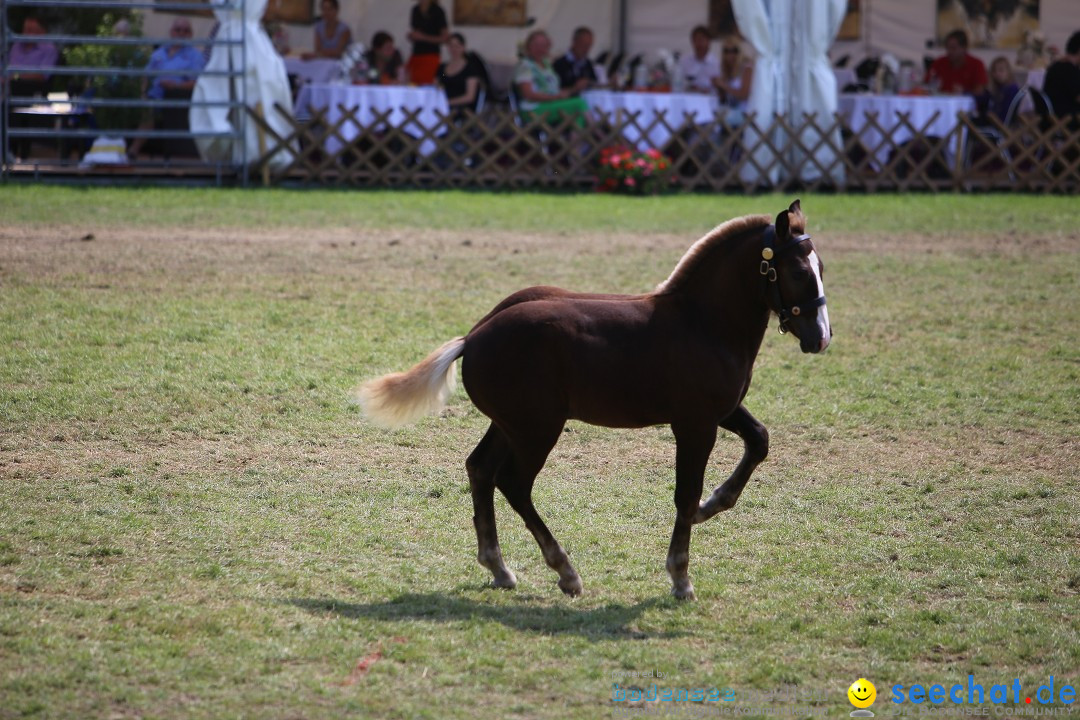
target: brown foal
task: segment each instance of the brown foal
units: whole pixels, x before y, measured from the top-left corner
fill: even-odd
[[[548,565],[559,574],[558,586],[572,597],[582,593],[582,580],[530,500],[533,483],[569,418],[607,427],[635,428],[670,423],[676,440],[676,517],[666,564],[676,598],[695,597],[688,573],[690,527],[734,506],[755,468],[768,454],[768,431],[742,405],[771,312],[780,316],[780,330],[797,336],[804,352],[823,352],[832,336],[825,303],[821,262],[805,228],[805,220],[798,200],[775,218],[758,214],[724,222],[693,245],[657,290],[643,295],[580,294],[552,287],[531,287],[507,297],[463,337],[449,341],[409,371],[385,376],[361,385],[356,396],[370,419],[389,427],[400,426],[440,407],[452,389],[454,362],[461,356],[463,384],[474,405],[492,420],[489,428],[466,462],[472,495],[480,564],[492,571],[495,587],[514,587],[517,580],[502,558],[495,524],[494,489],[499,489],[533,534]],[[702,502],[704,472],[720,426],[744,440],[744,454],[733,473]]]

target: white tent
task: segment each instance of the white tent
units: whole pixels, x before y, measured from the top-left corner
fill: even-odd
[[[246,102],[247,106],[261,113],[270,127],[281,136],[288,136],[290,125],[274,106],[279,106],[291,114],[292,98],[283,59],[278,55],[260,22],[269,0],[247,0],[243,5],[243,15],[240,9],[214,10],[219,24],[217,40],[244,40],[244,44],[216,44],[204,70],[237,72],[243,70],[243,76],[201,75],[193,92],[193,102],[221,102],[233,99]],[[207,106],[193,105],[188,118],[192,132],[235,133],[235,127],[245,127],[243,144],[226,137],[197,137],[196,142],[203,159],[209,162],[230,162],[236,166],[254,161],[262,154],[261,147],[274,145],[272,141],[260,142],[260,131],[253,119],[236,117],[238,113],[223,105]],[[287,151],[281,150],[269,162],[271,168],[286,167],[292,158]]]
[[[555,53],[565,52],[574,28],[583,24],[594,29],[596,52],[621,46],[630,55],[655,52],[660,48],[688,52],[690,28],[709,21],[709,0],[527,0],[528,15],[535,20],[531,27],[453,26],[465,34],[470,47],[494,64],[515,62],[517,45],[532,28],[545,27],[552,37]],[[848,54],[856,61],[866,56],[889,52],[901,59],[919,60],[925,53],[940,54],[940,48],[926,48],[937,35],[938,0],[859,0],[859,13],[853,38],[834,41],[829,54],[835,59]],[[405,54],[408,49],[407,37],[410,3],[400,0],[341,0],[341,19],[352,29],[354,38],[367,42],[376,30],[390,31]],[[1069,35],[1080,28],[1080,0],[1039,0],[1039,26],[1049,44],[1063,48]],[[313,32],[311,24],[290,24],[286,27],[294,53],[312,48]],[[147,13],[145,27],[147,34],[167,35],[172,18],[168,13]],[[999,53],[1014,59],[1015,49],[999,50],[976,48],[972,52],[987,62]],[[197,37],[206,35],[213,21],[192,18]],[[454,0],[440,0],[453,24]]]
[[[842,166],[836,163],[836,148],[842,147],[839,129],[835,130],[829,142],[823,142],[818,128],[830,125],[837,108],[837,87],[827,54],[844,16],[848,0],[734,0],[733,5],[737,22],[745,38],[754,48],[756,55],[753,84],[747,110],[755,119],[745,130],[744,146],[756,148],[753,154],[756,162],[745,165],[743,179],[748,182],[767,181],[768,186],[787,179],[779,165],[769,166],[775,154],[774,148],[781,148],[794,167],[802,167],[800,180],[815,181],[822,179],[821,169],[836,165],[831,172],[833,181],[842,185]],[[789,125],[801,128],[792,143],[787,132],[777,125],[770,143],[762,143],[757,128],[765,129],[772,125],[774,116],[785,116]],[[803,162],[810,153],[817,159],[817,164]],[[760,168],[769,168],[765,177],[760,177]],[[817,122],[803,123],[808,116]]]

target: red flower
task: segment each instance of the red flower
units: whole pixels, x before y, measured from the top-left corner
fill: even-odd
[[[671,170],[672,162],[657,149],[653,148],[641,151],[620,146],[612,146],[601,150],[597,175],[597,191],[619,191],[636,194],[650,194],[664,191],[671,187],[670,183],[673,179]]]

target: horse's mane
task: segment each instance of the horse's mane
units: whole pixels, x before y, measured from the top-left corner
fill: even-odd
[[[716,248],[732,239],[743,235],[752,230],[756,230],[771,223],[773,219],[767,215],[750,215],[729,220],[715,227],[692,245],[678,262],[668,278],[656,286],[655,293],[665,293],[677,290],[700,262]]]

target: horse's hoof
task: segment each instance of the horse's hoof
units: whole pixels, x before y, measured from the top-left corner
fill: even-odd
[[[491,585],[496,588],[507,589],[513,589],[516,587],[517,583],[516,577],[513,572],[509,570],[505,570],[505,572],[495,574]]]
[[[672,595],[679,600],[696,600],[696,595],[693,586],[688,582],[683,586],[673,586],[672,591]]]
[[[583,585],[579,576],[576,575],[570,578],[562,578],[558,583],[558,587],[566,594],[572,597],[576,597],[581,595],[583,591]]]

